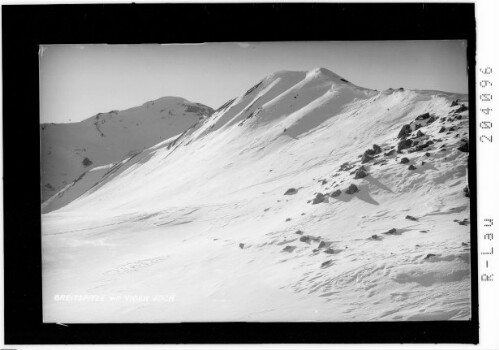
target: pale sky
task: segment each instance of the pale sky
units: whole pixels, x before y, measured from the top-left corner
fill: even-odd
[[[297,70],[304,71],[319,67],[327,68],[358,86],[381,90],[389,88],[427,89],[463,93],[467,93],[466,41],[372,41],[368,42],[278,42],[256,43],[215,43],[191,45],[54,45],[40,48],[40,86],[41,122],[74,122],[86,119],[98,113],[130,108],[164,96],[179,96],[191,101],[205,104],[215,109],[230,99],[240,95],[267,75],[280,70]]]

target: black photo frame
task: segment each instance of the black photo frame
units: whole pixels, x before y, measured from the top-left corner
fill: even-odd
[[[474,5],[470,3],[366,4],[316,3],[200,4],[119,4],[59,5],[2,5],[3,30],[3,141],[4,181],[4,266],[5,344],[119,344],[236,343],[240,344],[293,343],[478,343],[477,203],[475,101],[475,58],[476,36]],[[41,44],[90,44],[187,43],[241,41],[424,40],[442,40],[467,40],[468,82],[470,125],[469,182],[471,197],[471,246],[472,315],[469,321],[313,323],[197,323],[161,324],[43,324],[42,317],[39,106],[38,49]]]

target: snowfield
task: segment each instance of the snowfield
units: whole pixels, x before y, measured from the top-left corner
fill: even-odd
[[[132,140],[151,139],[145,150],[113,160],[110,156],[66,186],[43,205],[42,221],[44,322],[65,323],[235,321],[367,321],[468,320],[471,314],[470,247],[470,202],[466,195],[469,125],[467,96],[436,91],[394,90],[377,91],[359,87],[323,68],[305,72],[280,71],[266,78],[246,92],[195,124],[176,118],[169,128],[129,128]],[[104,134],[123,130],[101,126]],[[138,148],[127,143],[116,148],[129,150]],[[95,145],[95,155],[105,145]],[[61,128],[57,137],[68,137]]]

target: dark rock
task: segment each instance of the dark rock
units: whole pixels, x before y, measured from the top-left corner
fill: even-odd
[[[341,195],[341,191],[342,190],[338,189],[336,190],[329,195],[332,197],[337,197]]]
[[[333,264],[332,260],[328,260],[326,261],[321,264],[321,268],[326,268],[332,265]]]
[[[463,190],[463,191],[465,195],[465,197],[471,198],[470,197],[470,193],[469,188],[467,185]]]
[[[394,155],[396,151],[394,150],[396,149],[393,149],[389,151],[385,153],[384,152],[384,156],[389,156]]]
[[[239,248],[244,249],[244,246],[246,246],[242,243],[240,243],[239,246]]]
[[[370,155],[374,155],[377,153],[372,149],[368,149],[363,153],[365,154]]]
[[[82,165],[85,167],[87,167],[93,164],[93,162],[87,157],[85,157],[82,162]]]
[[[424,166],[425,164],[425,162],[423,160],[421,163],[421,166]]]
[[[358,187],[354,184],[351,184],[347,190],[346,189],[345,193],[350,194],[355,194],[353,193],[359,192],[359,191]]]
[[[452,101],[452,102],[450,106],[453,107],[458,105],[458,101],[460,100],[456,100]]]
[[[293,220],[291,218],[287,218],[285,221],[287,222]]]
[[[298,229],[295,233],[295,234],[302,235],[303,233],[303,231],[299,230]]]
[[[419,144],[419,140],[414,140],[413,142],[413,146],[417,146]]]
[[[418,221],[418,219],[410,215],[407,215],[405,218],[409,220],[416,221]]]
[[[460,104],[462,105],[454,112],[456,113],[460,113],[468,110],[468,106],[467,108],[464,104]]]
[[[354,178],[357,179],[363,178],[367,176],[368,175],[366,170],[362,165],[362,167],[358,169],[355,173],[355,174]]]
[[[426,157],[430,157],[431,155],[431,153],[427,152],[425,154]]]
[[[454,126],[453,126],[449,128],[449,131],[455,131],[457,128]]]
[[[381,147],[379,145],[375,144],[374,143],[372,150],[373,148],[374,153],[377,154],[381,153],[382,151]]]
[[[397,234],[397,230],[394,228],[391,229],[385,232],[382,233],[388,235],[393,235]]]
[[[430,113],[426,113],[422,114],[415,118],[417,119],[414,120],[422,120],[430,118]]]
[[[398,135],[397,138],[403,138],[409,135],[412,131],[411,126],[408,124],[406,124],[402,126],[401,130],[400,130]]]
[[[293,195],[297,193],[298,191],[298,190],[294,188],[290,188],[283,194],[286,195]]]
[[[402,163],[400,164],[405,164],[410,162],[410,160],[408,158],[404,157],[403,157],[400,162]]]
[[[365,152],[362,156],[361,161],[361,163],[365,163],[370,161],[374,158],[373,157],[366,153]]]
[[[342,171],[346,171],[350,170],[353,166],[354,165],[351,165],[347,162],[346,162],[341,165],[339,170]]]
[[[325,250],[324,253],[328,254],[332,254],[336,253],[333,248],[329,248]]]
[[[327,198],[324,194],[320,193],[317,193],[316,197],[313,199],[312,203],[313,205],[328,201],[327,200]]]
[[[420,124],[416,124],[415,126],[415,130],[417,130],[421,128],[423,126]]]
[[[382,240],[383,238],[384,237],[379,236],[375,234],[373,235],[368,239],[375,240]]]
[[[285,249],[284,247],[282,251],[285,252],[290,252],[290,253],[294,251],[296,248],[296,246],[288,246],[290,245],[286,246]]]
[[[323,185],[327,184],[327,180],[325,179],[324,179],[320,181],[321,185]]]
[[[466,142],[457,149],[462,152],[469,153],[469,144],[470,143]]]
[[[270,208],[267,208],[263,210],[265,211],[263,212],[267,212]]]
[[[457,120],[460,120],[464,117],[462,115],[458,115],[454,118]]]
[[[408,139],[405,139],[400,141],[397,146],[397,150],[400,151],[404,149],[406,149],[412,146],[412,140]]]
[[[319,249],[323,248],[328,247],[331,245],[331,242],[321,241],[318,247]]]
[[[419,129],[416,135],[416,137],[420,137],[424,136],[424,133],[420,130]]]
[[[446,129],[443,125],[438,132],[441,133],[445,132],[446,130]]]
[[[417,168],[413,165],[412,164],[407,168],[410,170],[416,170]]]
[[[430,254],[432,253],[428,254],[427,255],[424,259],[429,259],[436,256],[435,254]]]
[[[437,121],[437,117],[433,116],[431,116],[427,121],[427,125],[432,124],[436,119]]]
[[[311,241],[310,236],[303,236],[298,239],[302,242],[309,244],[311,243]]]

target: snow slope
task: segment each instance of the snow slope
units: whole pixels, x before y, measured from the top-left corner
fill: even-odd
[[[77,123],[57,124],[41,124],[41,130],[42,152],[41,156],[42,172],[42,203],[54,195],[84,173],[96,167],[119,161],[127,156],[141,151],[177,134],[181,133],[204,118],[210,116],[214,110],[206,106],[176,97],[164,97],[157,100],[148,102],[141,106],[121,111],[112,111],[108,113],[100,113],[88,119]]]
[[[301,321],[457,320],[470,318],[469,200],[464,194],[468,155],[465,148],[469,127],[466,96],[434,91],[388,90],[378,91],[361,88],[322,68],[306,72],[278,72],[268,77],[178,137],[163,142],[113,166],[115,170],[100,168],[86,174],[51,204],[57,209],[42,216],[44,322]],[[354,183],[359,192],[347,190]]]

